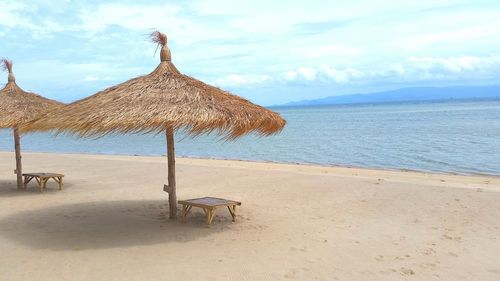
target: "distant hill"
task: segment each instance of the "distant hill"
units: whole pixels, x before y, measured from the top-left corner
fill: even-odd
[[[315,105],[345,104],[362,103],[404,102],[405,101],[421,101],[444,100],[453,99],[500,98],[500,85],[494,85],[492,86],[465,86],[443,87],[422,87],[406,88],[367,94],[355,94],[336,96],[332,96],[324,98],[311,100],[305,100],[287,103],[279,106],[292,106]]]

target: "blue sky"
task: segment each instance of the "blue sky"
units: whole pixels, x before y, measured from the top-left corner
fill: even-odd
[[[300,1],[232,0],[180,1],[60,1],[55,0],[21,1],[0,0],[0,57],[12,58],[18,84],[25,89],[63,101],[72,101],[92,94],[104,88],[152,71],[159,61],[158,54],[154,57],[155,46],[146,38],[153,28],[168,34],[173,61],[182,72],[264,105],[278,104],[298,100],[415,86],[482,85],[500,83],[500,0],[423,0],[417,1],[371,0],[330,1],[318,0]],[[1,74],[0,83],[5,83],[7,75]]]

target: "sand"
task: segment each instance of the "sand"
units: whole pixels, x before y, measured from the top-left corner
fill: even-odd
[[[24,172],[50,171],[66,173],[65,189],[58,191],[53,181],[41,195],[32,183],[26,191],[16,191],[13,153],[0,152],[0,280],[414,280],[500,280],[500,177],[445,175],[410,172],[194,159],[177,158],[178,198],[183,199],[205,196],[221,197],[242,201],[235,224],[226,210],[219,210],[211,228],[206,228],[202,211],[195,209],[185,225],[168,219],[167,195],[162,189],[166,176],[166,160],[162,157],[118,156],[23,153]]]

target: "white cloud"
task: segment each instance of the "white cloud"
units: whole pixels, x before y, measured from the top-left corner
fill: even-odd
[[[358,79],[364,77],[365,75],[362,71],[352,68],[347,68],[342,70],[338,70],[334,68],[330,67],[326,65],[321,65],[320,70],[330,78],[332,78],[335,82],[340,83],[345,83],[349,82],[354,79]]]
[[[294,70],[288,71],[283,74],[284,79],[289,81],[299,79],[303,79],[311,81],[316,79],[317,75],[317,70],[311,67],[306,67],[302,66]]]
[[[469,43],[474,40],[478,40],[482,38],[487,38],[493,36],[498,36],[500,28],[500,21],[493,22],[488,22],[481,25],[463,28],[463,27],[457,29],[438,32],[430,32],[401,37],[399,45],[406,49],[414,51],[430,47],[436,44],[452,44]]]
[[[303,55],[307,58],[313,58],[333,56],[356,56],[362,53],[361,49],[351,46],[336,44],[327,44],[329,45],[309,46],[305,47],[303,51]]]
[[[107,3],[84,10],[80,13],[80,17],[83,23],[81,28],[87,31],[101,31],[111,25],[120,26],[132,30],[141,30],[159,27],[166,23],[177,25],[185,24],[174,16],[181,10],[178,6],[170,4],[154,5],[124,4],[111,3]]]
[[[263,83],[271,80],[271,77],[266,75],[246,75],[233,74],[217,79],[212,83],[218,86],[224,87],[241,86],[245,86],[257,84],[261,84]]]
[[[78,28],[86,32],[92,37],[112,26],[118,26],[128,30],[143,31],[158,29],[166,33],[169,38],[175,40],[177,44],[189,45],[199,41],[221,38],[229,38],[236,36],[226,29],[218,28],[214,28],[195,20],[189,16],[181,15],[183,8],[180,6],[168,3],[162,4],[135,4],[105,3],[93,8],[81,11],[79,16],[81,21]]]
[[[310,67],[299,67],[296,71],[297,73],[303,77],[308,80],[315,80],[317,75],[317,71],[314,69]]]
[[[366,68],[335,68],[325,64],[320,65],[316,67],[300,67],[294,70],[286,71],[282,73],[283,80],[290,82],[294,81],[325,82],[331,82],[339,84],[357,83],[360,82],[367,84],[384,80],[412,82],[433,81],[455,81],[461,79],[479,79],[482,77],[491,77],[500,73],[500,56],[490,56],[486,57],[470,56],[460,56],[456,57],[412,57],[402,62]]]
[[[21,26],[28,27],[32,26],[29,19],[21,15],[21,12],[27,9],[27,6],[19,2],[2,2],[0,10],[0,25],[11,27]]]
[[[315,68],[311,67],[300,67],[294,70],[286,71],[282,75],[285,81],[303,80],[310,81],[314,81],[319,79],[323,80],[332,81],[336,83],[347,83],[353,80],[361,78],[365,76],[363,72],[357,69],[353,68],[337,69],[329,66],[325,64]]]
[[[458,57],[439,58],[433,57],[413,57],[409,59],[409,62],[415,67],[422,70],[429,71],[444,71],[452,73],[459,73],[467,71],[472,71],[479,70],[492,67],[500,65],[500,57],[487,57],[465,56]]]
[[[91,75],[89,75],[87,76],[82,80],[90,82],[94,81],[98,81],[99,79],[99,77]]]
[[[46,36],[54,32],[61,31],[65,29],[62,25],[54,20],[47,17],[41,17],[39,21],[34,21],[31,15],[36,11],[36,7],[31,5],[26,5],[20,2],[9,1],[1,3],[0,12],[0,27],[3,26],[9,28],[22,28],[30,30],[35,37],[39,38],[42,36]]]
[[[455,57],[412,57],[400,63],[383,66],[374,70],[370,73],[370,77],[374,79],[382,78],[405,82],[412,81],[424,82],[443,81],[479,81],[483,79],[490,79],[500,73],[500,56],[487,56],[483,57],[477,56],[457,56]]]
[[[87,82],[104,81],[109,81],[113,79],[109,76],[100,77],[98,76],[92,75],[88,75],[84,77],[83,81]]]

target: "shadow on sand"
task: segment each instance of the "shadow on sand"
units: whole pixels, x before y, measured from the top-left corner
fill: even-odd
[[[0,180],[0,197],[9,197],[22,196],[35,195],[40,194],[37,183],[33,179],[33,182],[28,183],[26,190],[18,190],[15,175],[12,180]],[[47,186],[44,192],[49,194],[59,192],[58,184],[51,180],[51,181],[47,182]],[[72,187],[73,185],[70,181],[65,181],[63,189],[67,189]]]
[[[219,232],[227,230],[231,222],[230,218],[219,215],[211,228],[206,228],[204,216],[200,213],[190,214],[190,218],[187,224],[182,224],[177,221],[168,219],[168,206],[164,200],[150,201],[145,200],[139,201],[117,201],[91,202],[75,204],[64,204],[57,206],[20,212],[9,216],[0,220],[0,235],[6,238],[36,249],[71,250],[98,249],[135,246],[140,245],[150,245],[173,242],[186,242]]]

